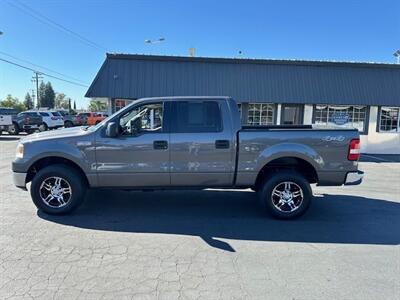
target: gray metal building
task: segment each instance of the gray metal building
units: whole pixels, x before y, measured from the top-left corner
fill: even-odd
[[[231,96],[238,102],[242,117],[242,122],[251,125],[280,124],[315,124],[319,126],[353,127],[358,128],[362,136],[363,151],[370,153],[400,153],[400,127],[399,123],[400,97],[400,65],[392,64],[287,60],[211,58],[116,54],[108,54],[106,59],[86,94],[89,98],[104,98],[108,103],[110,112],[118,110],[133,100],[141,97],[162,96],[206,95]]]

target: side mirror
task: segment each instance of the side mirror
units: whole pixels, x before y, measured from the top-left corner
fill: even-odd
[[[107,122],[106,135],[107,137],[111,137],[112,138],[118,136],[118,127],[117,123],[113,122],[109,122],[108,124]]]

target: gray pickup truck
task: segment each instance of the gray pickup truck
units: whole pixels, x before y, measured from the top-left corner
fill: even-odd
[[[312,199],[311,184],[333,186],[357,184],[361,182],[363,173],[358,170],[359,148],[359,135],[358,130],[314,129],[310,126],[274,126],[254,127],[242,126],[236,102],[229,97],[167,97],[139,99],[95,126],[71,128],[31,135],[21,140],[16,149],[16,157],[12,164],[14,182],[17,187],[26,189],[26,183],[31,182],[31,196],[38,209],[50,214],[63,214],[71,212],[82,203],[87,188],[111,188],[149,190],[159,189],[250,188],[258,193],[261,204],[275,217],[288,219],[298,217],[306,211]]]

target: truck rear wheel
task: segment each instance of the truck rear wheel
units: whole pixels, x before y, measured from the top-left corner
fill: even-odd
[[[49,166],[42,169],[34,176],[31,186],[31,196],[34,203],[38,209],[48,214],[57,215],[70,213],[83,203],[86,191],[86,186],[82,177],[76,170],[65,165],[58,164]]]
[[[13,122],[13,124],[8,126],[8,133],[11,135],[18,135],[20,130],[19,131],[19,127],[17,123]]]
[[[305,213],[311,203],[312,195],[312,191],[309,183],[305,177],[295,171],[285,170],[275,172],[272,176],[268,177],[261,188],[258,192],[261,203],[270,214],[274,217],[282,219],[292,219],[300,216]]]

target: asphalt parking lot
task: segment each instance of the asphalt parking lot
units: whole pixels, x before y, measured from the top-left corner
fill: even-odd
[[[400,299],[400,163],[390,163],[380,160],[360,163],[360,168],[366,172],[364,183],[360,186],[344,187],[314,188],[315,199],[309,212],[300,219],[293,221],[278,221],[266,216],[256,204],[255,194],[250,191],[221,191],[217,190],[154,192],[90,191],[83,206],[74,215],[58,217],[38,213],[28,194],[12,186],[10,166],[18,140],[11,136],[0,137],[1,236],[0,241],[0,299],[186,299]]]

